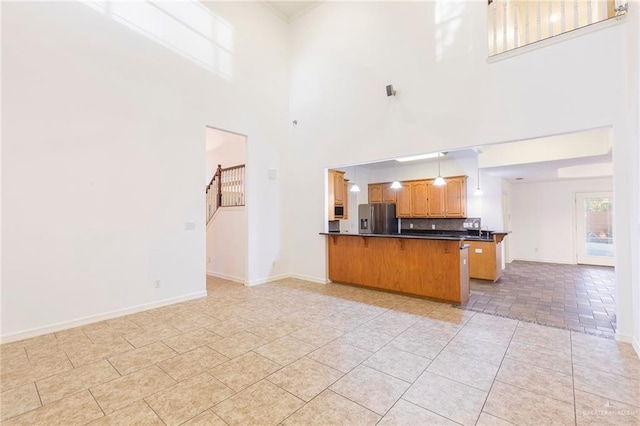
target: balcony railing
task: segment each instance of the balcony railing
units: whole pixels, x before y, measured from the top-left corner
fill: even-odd
[[[243,164],[227,168],[223,168],[219,165],[211,181],[206,188],[206,221],[207,224],[219,207],[245,206],[245,165]]]
[[[599,22],[619,16],[627,12],[627,0],[558,0],[554,1],[516,0],[488,0],[488,47],[489,57],[521,47]]]

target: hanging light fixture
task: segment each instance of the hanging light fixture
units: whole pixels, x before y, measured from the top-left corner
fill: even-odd
[[[478,166],[477,173],[477,188],[474,193],[474,195],[479,196],[483,195],[483,192],[480,187],[480,169]]]
[[[446,185],[446,183],[444,179],[441,175],[440,168],[440,156],[438,156],[438,175],[436,179],[434,180],[433,185],[436,186],[442,186]]]
[[[356,182],[357,174],[357,168],[358,167],[354,166],[354,182],[350,190],[350,192],[360,192],[360,189]]]
[[[395,164],[395,179],[392,183],[390,187],[392,189],[400,189],[402,188],[402,184],[398,181],[397,176],[398,176],[397,169],[397,161]]]

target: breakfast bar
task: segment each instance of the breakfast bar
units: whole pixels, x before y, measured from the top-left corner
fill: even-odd
[[[329,279],[333,282],[350,284],[413,295],[461,304],[466,303],[469,293],[468,245],[459,237],[425,236],[396,234],[392,235],[373,234],[320,233],[328,237],[328,259]]]

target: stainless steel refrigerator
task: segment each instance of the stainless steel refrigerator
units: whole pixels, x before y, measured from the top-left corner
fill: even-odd
[[[396,217],[396,208],[395,204],[387,203],[375,203],[373,204],[362,204],[358,206],[359,220],[359,233],[364,234],[398,234],[398,220]]]

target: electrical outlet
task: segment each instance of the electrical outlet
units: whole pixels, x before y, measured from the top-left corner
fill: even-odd
[[[155,288],[160,288],[160,280],[156,280],[155,283]]]
[[[432,230],[435,230],[436,229],[436,225],[434,224],[432,224],[431,227]]]
[[[185,222],[185,230],[189,231],[191,230],[195,230],[195,222]]]
[[[410,223],[409,226],[410,229],[413,229],[413,223]]]
[[[482,253],[483,251],[483,249],[477,248],[475,249],[475,253]]]

